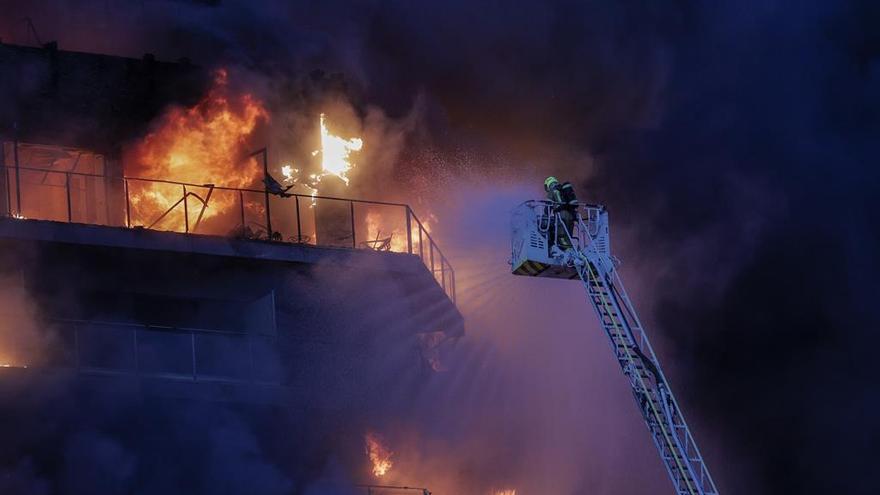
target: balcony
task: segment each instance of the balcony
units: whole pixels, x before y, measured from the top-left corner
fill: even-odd
[[[266,190],[237,188],[133,177],[114,177],[106,174],[103,156],[75,150],[67,152],[69,163],[61,163],[56,156],[49,167],[40,161],[41,153],[58,153],[56,146],[46,151],[39,146],[15,143],[13,149],[5,149],[3,172],[0,176],[0,190],[8,191],[0,201],[0,210],[8,217],[24,220],[45,220],[57,222],[173,232],[202,237],[211,236],[257,241],[271,244],[396,253],[418,257],[450,300],[455,304],[455,271],[432,237],[426,225],[407,204],[296,194],[271,194]]]

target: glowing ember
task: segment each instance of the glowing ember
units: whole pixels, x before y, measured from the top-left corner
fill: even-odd
[[[282,174],[285,182],[290,182],[295,180],[295,174],[298,174],[299,170],[292,167],[292,165],[283,165],[281,169]]]
[[[377,477],[384,477],[393,466],[392,458],[393,452],[384,445],[381,438],[375,433],[370,432],[365,435],[365,442],[366,452],[373,466],[372,473]]]
[[[316,186],[320,179],[321,178],[314,174],[310,175],[308,180],[305,181],[301,180],[301,170],[297,168],[294,168],[292,164],[287,164],[281,166],[282,181],[286,184],[295,186],[301,186],[307,190],[312,197],[312,205],[313,207],[315,202],[314,198],[317,194],[317,190]],[[294,189],[294,192],[302,192],[297,189]]]
[[[126,160],[127,175],[142,178],[159,179],[197,184],[214,184],[231,187],[244,188],[257,184],[263,176],[261,168],[255,159],[241,160],[247,153],[246,144],[259,122],[268,118],[268,114],[261,102],[249,94],[233,95],[227,86],[227,73],[222,70],[217,72],[213,87],[201,101],[192,108],[173,107],[163,116],[158,127],[128,153]],[[175,185],[147,182],[129,181],[132,224],[148,226],[183,197],[182,187]],[[235,196],[228,194],[213,196],[203,215],[204,219],[220,215],[235,204]],[[183,207],[179,204],[180,213],[173,212],[157,227],[181,232],[184,228]],[[201,208],[201,203],[196,198],[188,198],[191,227]],[[205,199],[207,188],[188,188],[194,193]]]

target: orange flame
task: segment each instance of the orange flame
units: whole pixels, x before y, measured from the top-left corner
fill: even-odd
[[[130,151],[126,164],[129,174],[139,178],[160,179],[197,184],[221,183],[216,185],[240,188],[251,186],[258,182],[262,173],[256,159],[241,160],[248,150],[244,148],[260,120],[268,120],[268,114],[261,101],[249,94],[232,95],[227,85],[227,73],[221,69],[216,75],[213,86],[202,100],[191,108],[173,107],[163,116],[158,127]],[[132,224],[148,226],[183,197],[182,187],[175,185],[148,182],[128,181]],[[203,215],[205,219],[220,215],[235,204],[234,194],[213,196]],[[181,213],[171,212],[158,227],[169,230],[182,231],[184,227],[183,206],[178,204]],[[201,209],[201,203],[191,197],[190,206],[191,224],[197,215],[194,211]],[[204,199],[207,188],[190,188],[189,192],[194,192]]]
[[[394,215],[383,215],[382,212],[371,210],[365,216],[365,221],[367,229],[366,238],[366,244],[373,249],[381,251],[401,252],[407,252],[406,232],[404,226],[392,225],[394,219]]]
[[[364,142],[359,138],[345,139],[330,133],[325,123],[325,117],[322,112],[320,120],[321,150],[313,152],[313,154],[321,154],[322,175],[334,175],[343,180],[347,186],[349,183],[348,173],[354,165],[349,159],[352,152],[361,150]]]
[[[351,154],[361,150],[363,146],[363,140],[357,137],[346,139],[331,133],[327,127],[325,116],[322,112],[319,119],[320,131],[320,149],[312,151],[312,156],[321,156],[321,173],[310,174],[306,180],[302,180],[300,169],[294,168],[292,164],[282,165],[281,172],[285,183],[304,186],[308,190],[313,198],[319,194],[318,187],[323,178],[329,176],[335,176],[342,180],[345,185],[351,183],[348,174],[356,164],[351,161]]]
[[[373,475],[379,478],[383,477],[389,472],[393,465],[392,458],[393,452],[384,445],[380,436],[369,431],[365,436],[365,440],[366,452],[372,464],[372,471]]]

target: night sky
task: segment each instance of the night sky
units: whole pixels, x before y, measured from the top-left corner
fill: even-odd
[[[495,177],[534,179],[534,196],[541,195],[540,178],[549,173],[574,181],[582,198],[607,204],[631,278],[654,332],[660,336],[688,417],[711,431],[710,468],[723,472],[722,493],[876,493],[873,472],[880,435],[876,350],[880,341],[880,315],[873,300],[879,292],[880,212],[876,204],[880,182],[880,6],[872,1],[802,2],[749,1],[552,1],[530,4],[495,2],[230,2],[13,2],[1,0],[0,35],[5,42],[31,43],[21,18],[31,16],[42,40],[57,39],[61,48],[138,57],[148,51],[171,61],[185,55],[205,67],[232,66],[260,81],[264,92],[277,90],[264,82],[293,80],[316,69],[343,75],[352,104],[363,116],[376,107],[389,122],[407,122],[392,163],[383,177],[404,189],[442,195],[446,189],[470,179],[492,197]]]

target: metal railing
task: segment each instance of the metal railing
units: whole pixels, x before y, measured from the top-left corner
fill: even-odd
[[[13,217],[180,232],[190,234],[220,235],[248,239],[329,247],[403,253],[417,255],[450,299],[456,301],[455,272],[425,225],[407,204],[358,200],[326,196],[315,196],[282,192],[277,194],[262,190],[133,177],[116,177],[78,172],[58,171],[18,165],[5,167],[0,186],[6,192],[5,205],[6,214]]]
[[[427,488],[421,487],[398,486],[386,485],[364,484],[359,484],[355,487],[364,489],[367,495],[380,495],[404,492],[419,492],[423,495],[431,495],[432,492]]]
[[[155,378],[189,382],[216,382],[250,384],[282,387],[301,386],[301,380],[314,381],[315,364],[289,360],[307,344],[311,353],[319,352],[326,357],[335,356],[340,340],[328,338],[251,330],[225,329],[142,323],[131,321],[89,320],[53,316],[39,318],[39,325],[46,337],[35,347],[22,340],[6,340],[0,360],[0,369],[69,370],[87,374]],[[0,324],[8,328],[17,328],[32,320],[28,315],[0,311]],[[323,367],[322,379],[344,379],[337,366]]]
[[[93,321],[51,318],[44,323],[55,332],[50,347],[42,358],[47,362],[37,364],[43,367],[69,369],[92,374],[128,375],[189,381],[215,381],[284,385],[285,379],[278,349],[278,336],[191,328],[182,328],[134,323]]]

